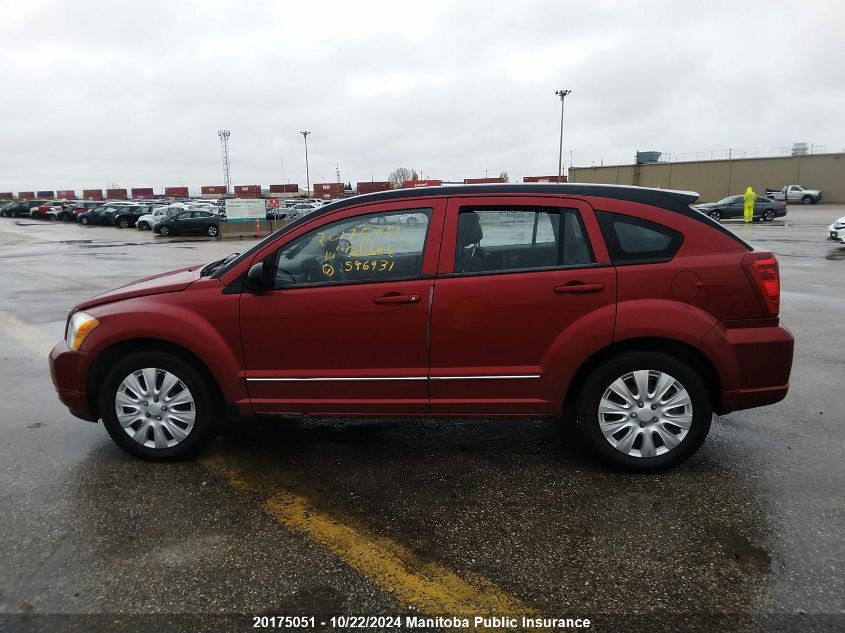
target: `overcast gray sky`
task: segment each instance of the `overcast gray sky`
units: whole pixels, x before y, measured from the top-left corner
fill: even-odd
[[[232,184],[272,184],[285,180],[305,185],[305,165],[301,130],[309,130],[311,182],[334,181],[337,162],[343,181],[384,180],[397,165],[417,169],[426,177],[456,180],[508,171],[512,180],[557,172],[560,103],[553,93],[560,87],[574,91],[566,100],[565,154],[577,165],[629,163],[639,148],[679,153],[729,148],[771,148],[805,140],[838,152],[845,147],[845,4],[841,0],[793,2],[562,1],[524,0],[508,2],[295,2],[244,0],[43,1],[0,0],[0,191],[118,186],[147,186],[223,184],[218,129],[231,129]]]

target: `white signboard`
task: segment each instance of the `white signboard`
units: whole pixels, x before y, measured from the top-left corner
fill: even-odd
[[[225,208],[227,221],[266,219],[265,201],[262,199],[239,199],[227,199],[225,203]]]

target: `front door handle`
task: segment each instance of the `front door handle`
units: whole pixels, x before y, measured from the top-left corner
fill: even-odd
[[[601,283],[593,283],[571,282],[561,286],[554,287],[554,292],[560,294],[578,294],[598,292],[602,291],[605,288],[605,284]]]
[[[374,303],[379,304],[413,303],[419,302],[419,295],[405,295],[396,293],[393,293],[382,296],[373,298]]]

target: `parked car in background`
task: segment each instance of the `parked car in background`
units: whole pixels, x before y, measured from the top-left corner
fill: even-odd
[[[22,200],[16,201],[6,207],[3,211],[6,217],[30,217],[30,210],[47,202],[49,200],[41,199],[32,199],[30,200]]]
[[[845,244],[845,216],[838,219],[828,227],[828,240],[836,242],[841,244]]]
[[[717,221],[724,219],[744,219],[744,196],[736,195],[727,197],[715,203],[707,203],[694,205],[695,209],[709,216]],[[772,221],[778,217],[784,217],[787,212],[787,205],[783,202],[779,202],[767,197],[758,196],[755,201],[753,219],[757,220]]]
[[[822,197],[822,191],[806,188],[801,185],[788,185],[779,191],[766,189],[766,195],[771,198],[779,201],[792,202],[800,202],[804,204],[815,204],[821,201]]]
[[[210,211],[194,209],[187,210],[162,220],[153,227],[154,232],[163,236],[178,235],[205,235],[217,237],[219,229],[220,215]]]
[[[60,219],[64,221],[78,221],[78,216],[82,213],[94,209],[103,205],[103,201],[81,201],[76,203],[69,209],[65,209],[61,215]]]
[[[593,451],[615,468],[648,473],[676,466],[694,454],[708,434],[713,415],[782,401],[788,389],[795,340],[779,322],[780,282],[778,263],[772,252],[757,250],[690,207],[697,193],[582,184],[500,185],[395,190],[336,202],[282,228],[241,255],[148,278],[81,303],[70,311],[65,338],[50,353],[50,372],[62,402],[78,417],[102,421],[114,441],[130,454],[149,460],[179,459],[194,454],[214,436],[224,410],[255,417],[288,414],[392,416],[562,416],[576,421]],[[378,219],[404,213],[425,215],[433,231],[377,230]],[[193,210],[157,225],[158,231],[192,221]]]
[[[139,217],[136,222],[136,228],[140,230],[151,230],[157,222],[182,212],[186,209],[181,205],[160,205],[153,208],[150,212]]]
[[[30,210],[30,217],[34,219],[48,219],[52,220],[56,219],[56,214],[48,215],[48,211],[56,209],[62,210],[66,204],[64,201],[56,200],[49,200],[40,205],[32,207]]]
[[[155,207],[150,205],[133,205],[115,209],[110,217],[110,223],[119,228],[129,228],[135,226],[139,218],[152,212]]]
[[[82,212],[76,216],[78,222],[84,225],[100,225],[104,223],[103,214],[107,207],[104,205],[100,205]]]

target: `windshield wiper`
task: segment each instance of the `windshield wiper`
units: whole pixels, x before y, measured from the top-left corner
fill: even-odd
[[[213,262],[205,266],[201,271],[201,277],[207,276],[213,273],[218,269],[231,261],[239,255],[240,253],[235,252],[224,258]]]

